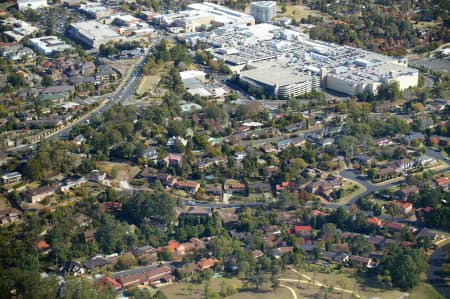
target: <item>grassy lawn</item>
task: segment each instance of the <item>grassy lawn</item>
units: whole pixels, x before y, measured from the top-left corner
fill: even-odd
[[[143,76],[141,81],[137,89],[137,94],[140,95],[144,94],[145,92],[153,90],[158,84],[161,78],[161,76],[159,72],[157,74],[153,75],[147,75]]]
[[[349,201],[357,196],[358,196],[366,191],[366,189],[364,186],[357,182],[352,180],[346,179],[344,182],[344,184],[345,196],[337,201],[338,204],[342,204],[344,205],[348,203],[348,201]],[[359,187],[351,193],[350,194],[348,190],[353,190],[354,186],[355,186]]]
[[[437,292],[430,284],[424,283],[420,283],[420,285],[416,287],[410,292],[410,296],[409,299],[420,299],[424,298],[431,299],[444,299],[444,297]]]
[[[338,287],[342,287],[347,290],[354,292],[363,298],[377,298],[396,299],[400,298],[404,292],[397,290],[385,290],[370,285],[372,281],[363,281],[363,279],[355,275],[356,270],[346,268],[340,271],[335,270],[330,273],[324,273],[307,271],[302,269],[300,273],[304,274],[327,286]],[[244,289],[243,281],[236,278],[215,278],[208,282],[209,287],[218,292],[223,285],[227,285],[232,286],[240,292],[232,296],[226,297],[233,299],[257,299],[294,298],[288,289],[281,287],[274,291],[267,280],[259,291],[250,288]],[[332,290],[326,291],[324,287],[315,286],[305,281],[305,278],[301,277],[302,283],[297,282],[299,276],[293,272],[288,270],[279,277],[281,278],[295,281],[281,281],[281,284],[291,287],[296,293],[298,298],[322,298],[327,291],[327,298],[355,298],[350,294],[345,292],[342,294],[337,290]],[[206,283],[200,284],[192,284],[182,282],[160,288],[168,298],[179,299],[201,299]],[[422,283],[417,287],[411,291],[411,298],[442,298],[429,284]]]
[[[171,299],[201,299],[203,294],[205,283],[201,284],[178,283],[160,288],[166,296]],[[236,295],[225,297],[231,299],[275,299],[279,298],[288,299],[292,298],[290,291],[284,288],[279,288],[274,292],[271,288],[269,283],[265,283],[259,291],[253,290],[247,290],[239,292]],[[236,288],[239,289],[243,287],[243,282],[236,278],[217,278],[209,280],[209,286],[218,293],[220,290],[222,285],[227,284]],[[192,291],[189,291],[189,285],[192,285]]]
[[[0,209],[5,209],[10,207],[9,201],[8,200],[4,195],[0,195]]]
[[[147,92],[151,92],[153,90],[158,87],[161,88],[160,84],[159,84],[162,77],[165,74],[169,71],[173,63],[171,62],[166,62],[166,63],[157,67],[153,74],[143,76],[141,81],[137,88],[136,92],[138,95],[142,95]]]
[[[296,20],[296,21],[300,21],[302,18],[306,18],[310,15],[317,17],[323,17],[324,19],[328,19],[329,17],[328,15],[316,10],[312,10],[307,7],[308,6],[298,5],[287,5],[286,8],[286,12],[284,13],[281,12],[281,6],[277,7],[277,13],[278,11],[277,17],[286,17],[286,16]]]
[[[112,179],[112,185],[117,187],[120,183],[120,181],[130,181],[139,173],[141,169],[136,166],[131,166],[126,163],[108,162],[99,162],[97,165],[100,171],[107,173],[110,177],[115,171],[116,173],[115,178]]]
[[[124,60],[118,60],[112,61],[108,63],[111,67],[119,71],[122,76],[125,76],[125,74],[129,74],[134,66],[138,61],[138,59],[126,59]]]
[[[399,298],[402,292],[398,290],[385,290],[370,286],[365,282],[361,282],[362,278],[355,276],[356,270],[351,268],[345,268],[341,270],[334,270],[330,273],[323,273],[316,271],[315,273],[302,269],[299,272],[306,275],[315,280],[329,286],[338,287],[342,287],[345,289],[353,291],[356,293],[361,295],[361,298],[372,298],[377,297],[382,298],[395,299]],[[291,271],[284,276],[291,278],[297,279],[300,277],[295,273]],[[313,287],[310,285],[304,283],[300,285],[304,288]],[[351,298],[350,294],[345,293],[343,298]],[[340,298],[340,293],[339,295],[335,298]],[[332,292],[337,294],[337,291]],[[314,287],[319,289],[318,287]]]

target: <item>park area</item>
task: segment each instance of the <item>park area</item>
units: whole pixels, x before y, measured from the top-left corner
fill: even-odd
[[[356,269],[346,268],[339,270],[328,270],[327,267],[315,265],[309,265],[305,268],[298,271],[294,269],[286,270],[279,278],[280,287],[273,289],[268,275],[259,290],[255,289],[253,284],[246,283],[245,280],[236,278],[213,278],[200,284],[181,282],[170,285],[162,288],[162,290],[168,298],[181,299],[181,298],[192,299],[200,299],[205,297],[205,286],[216,293],[220,298],[241,299],[272,299],[283,298],[287,299],[291,298],[295,299],[306,298],[377,298],[396,299],[409,297],[413,299],[426,298],[443,298],[429,284],[422,282],[416,287],[408,293],[395,289],[386,290],[374,286],[374,281],[370,282],[370,279],[365,279],[356,273]],[[224,296],[225,289],[232,289],[235,293],[232,295]]]

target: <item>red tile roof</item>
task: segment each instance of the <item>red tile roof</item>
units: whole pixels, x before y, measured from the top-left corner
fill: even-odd
[[[114,289],[120,289],[121,287],[120,283],[119,283],[111,278],[109,277],[103,277],[100,281],[99,283],[99,287],[110,287],[110,286]]]
[[[376,225],[377,226],[383,226],[383,220],[380,219],[376,217],[369,217],[371,218],[367,218],[367,223]]]
[[[37,247],[40,249],[46,249],[50,248],[50,245],[44,240],[39,240],[37,243]]]
[[[310,232],[312,231],[312,227],[310,226],[295,226],[294,229],[295,233],[304,232]]]
[[[436,178],[435,180],[438,186],[444,186],[450,184],[450,178],[446,177],[448,176],[444,176],[442,177]]]

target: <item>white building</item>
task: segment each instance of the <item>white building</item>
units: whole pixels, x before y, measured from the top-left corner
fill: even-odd
[[[5,174],[2,176],[2,180],[3,184],[14,184],[19,182],[22,180],[22,176],[20,173],[16,172],[12,172],[10,173]]]
[[[11,30],[4,31],[4,34],[8,36],[11,39],[15,41],[20,41],[26,36],[30,35],[39,30],[40,29],[34,26],[33,26],[28,23],[18,19],[14,18],[9,18],[2,21],[2,25],[6,26],[11,28]]]
[[[72,46],[59,39],[58,37],[54,36],[43,36],[45,37],[34,38],[30,39],[29,42],[31,46],[39,52],[47,56],[48,55],[52,55],[56,53],[59,53],[72,48]]]
[[[36,9],[43,8],[48,6],[47,1],[48,0],[17,0],[18,7],[19,11],[21,11],[29,9]]]
[[[250,70],[242,71],[239,76],[239,80],[248,84],[253,87],[262,89],[264,93],[265,93],[282,98],[287,98],[299,96],[317,89],[320,87],[320,77],[304,72],[298,72],[294,69],[282,67],[277,64],[273,64],[268,66],[259,67]]]
[[[153,22],[160,25],[169,27],[169,30],[173,32],[194,32],[203,27],[208,27],[212,25],[220,27],[220,26],[239,25],[255,25],[255,19],[250,15],[232,10],[223,6],[207,2],[202,3],[193,3],[188,5],[186,10],[175,13],[162,15],[158,15],[153,18]]]
[[[263,23],[253,26],[227,26],[208,32],[187,34],[183,37],[193,44],[198,40],[211,45],[210,52],[218,60],[223,60],[231,70],[238,71],[251,67],[258,69],[242,72],[240,78],[248,83],[261,87],[275,95],[286,97],[291,96],[308,90],[317,88],[320,80],[320,87],[351,95],[358,95],[365,91],[376,93],[379,86],[388,83],[397,82],[401,91],[418,85],[419,71],[407,66],[407,60],[387,56],[353,47],[334,44],[310,39],[307,35],[267,23]],[[314,78],[309,81],[299,78],[305,74]],[[267,69],[267,65],[273,65],[272,71]]]
[[[271,22],[272,20],[276,15],[276,2],[274,1],[256,1],[258,2],[253,2],[251,3],[251,7],[250,14],[254,17],[256,22],[259,23]]]
[[[98,48],[101,44],[105,44],[110,41],[114,41],[121,40],[123,37],[118,33],[112,29],[107,25],[94,20],[90,20],[92,21],[87,21],[71,24],[69,31],[72,36],[80,42],[92,48]]]

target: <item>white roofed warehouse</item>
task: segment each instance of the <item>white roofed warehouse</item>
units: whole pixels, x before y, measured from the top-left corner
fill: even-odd
[[[81,22],[70,25],[69,31],[72,37],[84,44],[92,48],[98,48],[101,44],[105,44],[110,41],[115,41],[120,40],[124,37],[112,29],[107,25],[94,20],[90,21]]]

